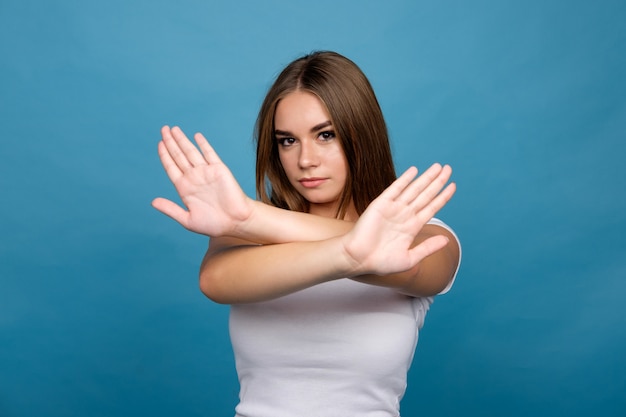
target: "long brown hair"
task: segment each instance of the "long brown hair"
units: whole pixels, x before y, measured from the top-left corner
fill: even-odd
[[[306,55],[290,63],[279,75],[265,97],[256,122],[255,137],[257,144],[256,177],[256,192],[261,201],[282,208],[304,212],[309,211],[309,203],[293,188],[284,172],[279,158],[277,142],[274,133],[274,117],[278,101],[293,91],[305,91],[316,95],[326,107],[345,155],[349,169],[345,186],[341,196],[337,214],[337,218],[344,218],[352,201],[358,214],[362,214],[369,204],[396,178],[391,153],[386,125],[378,102],[369,81],[355,63],[342,55],[329,51],[321,51]]]

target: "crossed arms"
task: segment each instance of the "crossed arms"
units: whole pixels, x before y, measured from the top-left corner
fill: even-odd
[[[248,198],[229,170],[202,135],[196,133],[195,140],[200,150],[190,142],[180,129],[164,126],[161,131],[162,140],[159,144],[159,155],[167,174],[181,198],[184,208],[169,200],[157,197],[152,205],[191,231],[211,237],[209,247],[200,267],[200,288],[205,295],[216,302],[228,304],[268,300],[335,279],[351,279],[365,283],[393,288],[402,293],[413,296],[435,295],[445,288],[455,273],[461,253],[456,238],[445,228],[427,223],[451,198],[456,189],[454,183],[447,184],[451,174],[450,166],[433,165],[416,179],[417,169],[409,168],[372,203],[356,222],[351,222],[276,208]]]

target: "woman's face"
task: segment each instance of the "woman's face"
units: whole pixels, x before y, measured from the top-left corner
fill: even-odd
[[[274,136],[277,141],[280,160],[283,168],[291,184],[310,204],[310,213],[330,217],[335,217],[339,200],[346,183],[348,168],[346,158],[326,108],[315,95],[302,91],[296,91],[289,94],[279,101],[274,117]]]

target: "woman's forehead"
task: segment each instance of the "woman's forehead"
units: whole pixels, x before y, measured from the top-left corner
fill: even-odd
[[[323,124],[327,125],[331,120],[330,116],[326,107],[316,95],[305,91],[295,91],[288,94],[279,101],[277,105],[274,117],[274,121],[275,129],[287,131],[296,130],[309,130],[319,125]]]

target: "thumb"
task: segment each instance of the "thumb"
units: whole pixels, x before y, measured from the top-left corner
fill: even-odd
[[[166,215],[179,223],[183,226],[187,228],[187,225],[189,216],[189,212],[187,211],[177,204],[167,199],[159,197],[154,199],[151,204],[155,209]]]
[[[442,249],[448,244],[449,240],[446,236],[441,235],[437,235],[428,238],[413,248],[409,252],[412,263],[415,265],[420,262],[425,258]]]

